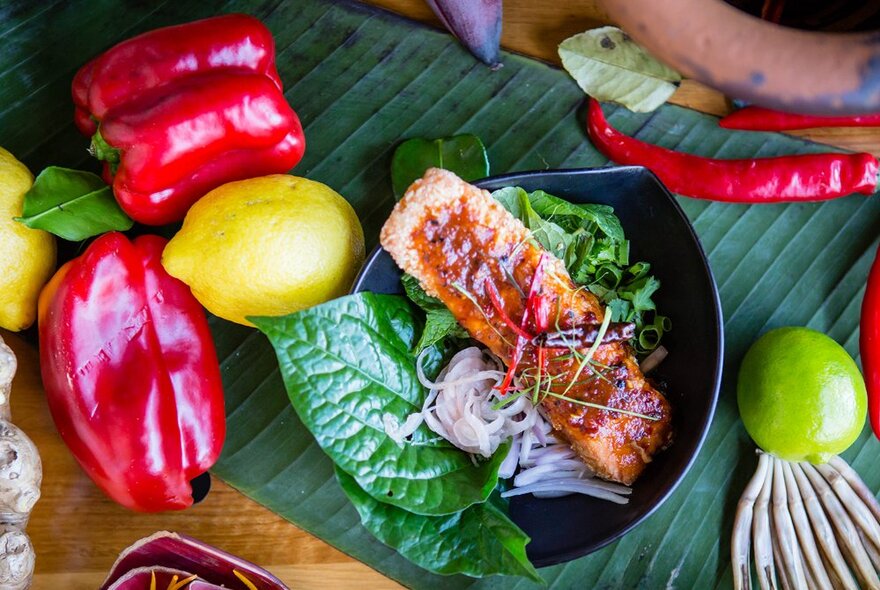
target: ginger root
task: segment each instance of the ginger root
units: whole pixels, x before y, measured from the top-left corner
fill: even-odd
[[[25,433],[11,422],[10,397],[12,380],[17,368],[16,357],[0,336],[0,590],[25,590],[31,586],[35,561],[35,552],[25,529],[31,512],[40,495],[40,488],[42,477],[42,466],[37,447]]]

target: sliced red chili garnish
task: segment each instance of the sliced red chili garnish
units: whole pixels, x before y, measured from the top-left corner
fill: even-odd
[[[524,327],[516,324],[505,311],[499,294],[494,284],[488,278],[485,282],[485,289],[496,312],[510,329],[514,331],[517,335],[530,340],[534,338],[534,335],[530,334]]]

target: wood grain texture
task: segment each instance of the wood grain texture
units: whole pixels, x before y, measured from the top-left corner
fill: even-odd
[[[37,549],[37,571],[34,588],[95,589],[120,550],[136,539],[161,529],[181,531],[265,566],[295,589],[338,589],[385,590],[400,586],[297,528],[216,480],[208,501],[184,513],[145,515],[128,512],[106,499],[81,471],[54,430],[40,383],[36,349],[19,336],[2,333],[19,358],[19,371],[13,386],[12,406],[14,421],[32,437],[41,451],[44,464],[43,496],[34,511],[28,530]],[[567,36],[607,21],[594,0],[570,0],[566,2],[536,2],[532,0],[505,0],[503,45],[509,49],[557,63],[556,45]],[[847,129],[798,133],[815,140],[880,154],[880,131]],[[723,114],[728,108],[722,95],[697,83],[686,81],[672,101],[714,114]],[[422,21],[437,22],[422,0],[375,0],[371,2]]]

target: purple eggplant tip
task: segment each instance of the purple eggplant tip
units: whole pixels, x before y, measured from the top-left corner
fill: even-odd
[[[470,52],[481,61],[496,70],[500,65],[500,40],[502,25],[502,0],[425,0],[447,29],[451,31]]]

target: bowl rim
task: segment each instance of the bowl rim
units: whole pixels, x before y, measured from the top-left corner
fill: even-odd
[[[564,563],[593,553],[626,535],[657,511],[677,489],[692,468],[708,436],[717,407],[722,379],[725,350],[722,307],[716,281],[704,249],[690,221],[681,206],[673,195],[651,171],[641,166],[603,166],[603,167],[535,170],[494,175],[472,182],[476,186],[488,190],[499,185],[516,186],[524,179],[555,177],[583,177],[636,174],[643,176],[655,184],[685,226],[695,247],[710,287],[712,312],[715,326],[715,342],[718,350],[713,373],[708,410],[699,427],[700,433],[690,457],[665,491],[645,510],[612,534],[596,542],[587,543],[575,549],[539,559],[531,559],[535,567],[545,567]],[[381,244],[377,244],[367,258],[350,289],[350,294],[363,291],[363,284],[384,251]]]

